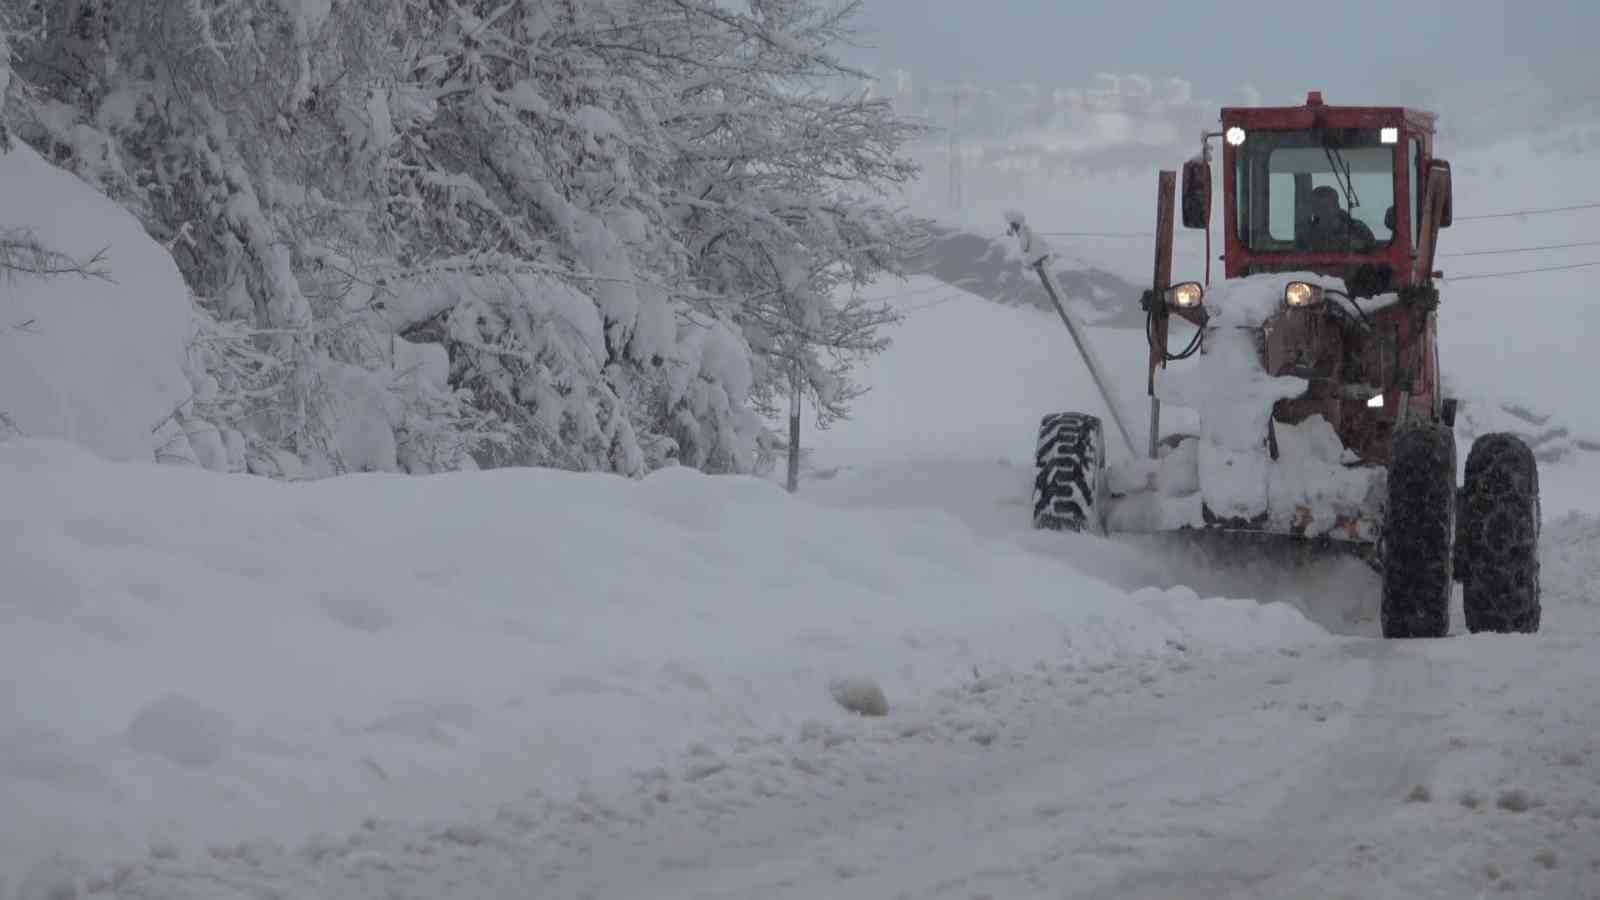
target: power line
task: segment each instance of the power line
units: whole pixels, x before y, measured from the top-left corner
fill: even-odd
[[[959,291],[959,292],[927,302],[907,307],[901,308],[898,312],[904,313],[926,309],[944,304],[955,300],[967,295],[966,291]]]
[[[885,302],[896,299],[924,294],[942,290],[947,290],[951,288],[950,284],[941,281],[933,285],[886,295],[864,297],[871,302]]]
[[[1600,209],[1600,202],[1573,205],[1470,215],[1457,215],[1453,217],[1454,221],[1470,221],[1518,217],[1595,209]],[[1153,238],[1155,233],[1141,232],[1058,231],[1036,232],[1042,236],[1101,237],[1109,238]],[[1180,230],[1177,234],[1188,233]]]
[[[1600,245],[1600,241],[1582,241],[1578,242],[1534,246],[1519,248],[1483,250],[1437,254],[1441,257],[1463,257],[1520,253],[1591,246]]]
[[[898,309],[898,313],[906,313],[923,310],[935,307],[967,297],[971,297],[1002,306],[1015,308],[1013,304],[997,301],[963,290],[958,289],[954,293],[926,302]]]
[[[1035,232],[1041,236],[1066,236],[1120,238],[1140,238],[1149,239],[1155,237],[1154,233],[1108,232],[1080,231],[1052,231],[1050,232]],[[1185,230],[1175,231],[1175,235],[1188,235],[1192,233]]]
[[[1514,211],[1453,217],[1454,221],[1465,221],[1506,218],[1583,210],[1594,209],[1600,209],[1600,203],[1587,203],[1575,205]]]
[[[1442,258],[1454,258],[1511,254],[1595,246],[1600,246],[1600,241],[1573,242],[1513,248],[1490,249],[1437,254]],[[1444,278],[1448,282],[1519,276],[1531,274],[1572,270],[1600,266],[1600,261],[1530,268],[1519,270],[1473,274]],[[1455,217],[1459,220],[1508,217],[1594,208],[1600,208],[1599,203],[1537,210],[1489,214],[1472,217]],[[1152,234],[1099,232],[1039,232],[1046,236],[1088,236],[1130,238],[1153,237]],[[927,302],[901,308],[899,312],[911,312],[943,305],[971,292],[958,289],[956,293]],[[951,286],[943,283],[909,291],[873,298],[878,303],[932,292]]]
[[[1573,205],[1470,215],[1455,215],[1453,221],[1471,221],[1519,217],[1595,209],[1600,209],[1600,202]],[[1101,237],[1109,238],[1154,238],[1154,233],[1138,232],[1059,231],[1037,232],[1042,236]],[[1186,234],[1184,230],[1176,234]]]
[[[1036,232],[1041,236],[1067,236],[1090,237],[1133,238],[1154,238],[1154,233],[1117,233],[1082,231],[1052,231],[1050,232]]]
[[[1546,272],[1561,271],[1600,266],[1600,261],[1594,261],[1567,265],[1534,268],[1511,271],[1474,274],[1462,276],[1447,277],[1443,280],[1447,282],[1504,277]]]

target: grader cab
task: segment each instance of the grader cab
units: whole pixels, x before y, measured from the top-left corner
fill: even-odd
[[[1453,400],[1443,396],[1436,325],[1441,306],[1434,263],[1439,232],[1453,219],[1451,167],[1434,155],[1434,115],[1401,107],[1331,107],[1314,91],[1302,107],[1222,108],[1218,130],[1205,136],[1200,154],[1183,166],[1181,192],[1174,172],[1160,173],[1153,285],[1143,298],[1151,354],[1144,377],[1150,398],[1149,439],[1137,449],[1082,327],[1071,317],[1047,264],[1049,251],[1018,214],[1010,224],[1083,354],[1129,452],[1128,458],[1111,461],[1100,416],[1075,411],[1044,416],[1039,434],[1034,501],[1035,527],[1100,532],[1208,531],[1266,536],[1353,548],[1383,573],[1382,628],[1387,637],[1442,636],[1448,632],[1452,582],[1462,582],[1466,624],[1471,631],[1534,631],[1539,627],[1538,474],[1532,451],[1514,434],[1485,434],[1474,442],[1458,489]],[[1207,230],[1206,279],[1173,282],[1171,250],[1175,203],[1185,227]],[[1214,143],[1221,151],[1222,281],[1210,285]],[[1198,433],[1161,435],[1162,404],[1194,410]],[[1190,336],[1174,352],[1175,319]]]

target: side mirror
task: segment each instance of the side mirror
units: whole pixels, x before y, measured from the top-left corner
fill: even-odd
[[[1453,185],[1453,179],[1446,179],[1447,188],[1442,208],[1439,224],[1439,228],[1446,228],[1452,224],[1453,216],[1453,189],[1447,186]],[[1450,174],[1450,162],[1443,160],[1436,159],[1431,162],[1431,168],[1443,168],[1446,174]]]
[[[1396,217],[1396,209],[1394,205],[1390,205],[1387,210],[1384,217],[1384,225],[1392,234],[1395,230],[1397,222]]]
[[[1182,173],[1182,190],[1181,194],[1182,224],[1187,228],[1195,229],[1208,227],[1210,219],[1212,191],[1211,173],[1209,164],[1202,158],[1194,158],[1184,163]]]

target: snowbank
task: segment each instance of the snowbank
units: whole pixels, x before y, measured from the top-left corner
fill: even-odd
[[[16,441],[0,446],[0,584],[0,809],[0,871],[59,851],[83,860],[171,852],[262,837],[296,845],[315,831],[342,832],[369,816],[436,821],[492,811],[525,790],[565,796],[626,781],[628,773],[668,764],[692,745],[784,732],[846,716],[829,691],[840,679],[873,681],[897,708],[974,677],[1026,669],[1040,662],[1081,664],[1189,648],[1278,646],[1316,639],[1321,632],[1285,605],[1201,599],[1188,590],[1122,592],[1024,548],[985,539],[942,512],[825,509],[793,499],[765,481],[668,469],[640,481],[539,469],[429,476],[360,475],[304,484],[231,477],[188,468],[106,463],[61,442]]]
[[[9,152],[0,153],[0,182],[6,186],[0,209],[0,234],[14,239],[29,236],[47,249],[84,261],[105,250],[104,267],[110,281],[71,275],[48,277],[0,273],[0,417],[0,441],[21,436],[67,439],[113,460],[193,459],[187,438],[169,417],[193,393],[184,367],[193,330],[190,294],[170,254],[146,234],[133,216],[70,174],[50,164],[19,140]]]

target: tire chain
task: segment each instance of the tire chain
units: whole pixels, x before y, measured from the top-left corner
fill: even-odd
[[[1454,527],[1456,452],[1453,433],[1439,424],[1410,425],[1395,436],[1388,478],[1389,493],[1383,528],[1384,561],[1381,615],[1383,635],[1388,638],[1443,637],[1448,633]]]
[[[1537,462],[1532,452],[1520,438],[1506,433],[1494,433],[1477,438],[1468,456],[1457,535],[1466,624],[1470,631],[1536,632],[1540,623],[1540,565],[1538,555],[1540,512]]]

